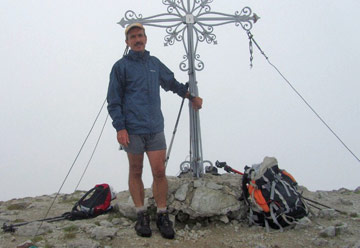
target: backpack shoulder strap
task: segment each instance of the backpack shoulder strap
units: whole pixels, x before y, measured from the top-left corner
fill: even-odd
[[[72,209],[72,211],[78,210],[77,209],[78,207],[81,202],[91,193],[96,189],[96,185],[95,187],[91,189],[87,192],[77,201]]]
[[[91,217],[86,213],[81,211],[80,211],[76,209],[74,211],[74,208],[71,212],[67,212],[62,215],[64,218],[72,221],[76,220],[87,219]]]
[[[247,166],[245,166],[244,171],[244,173],[242,177],[242,192],[243,198],[248,206],[250,205],[249,200],[248,201],[249,194],[248,190],[247,185],[248,184],[250,180],[249,175],[249,171],[250,173],[251,168]]]

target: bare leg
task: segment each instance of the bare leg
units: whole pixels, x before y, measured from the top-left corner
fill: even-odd
[[[135,205],[135,207],[140,207],[144,206],[144,187],[142,179],[143,161],[144,155],[142,154],[138,154],[126,153],[128,154],[129,164],[129,190],[132,198]]]
[[[153,177],[153,195],[156,202],[158,208],[166,208],[166,203],[168,188],[168,183],[165,174],[165,162],[166,150],[159,150],[157,151],[147,151],[147,155],[151,166]]]

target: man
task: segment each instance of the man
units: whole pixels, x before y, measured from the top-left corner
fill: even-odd
[[[167,212],[166,200],[168,187],[165,170],[166,144],[164,134],[164,122],[161,110],[160,93],[160,86],[166,91],[170,90],[182,97],[188,98],[192,103],[193,109],[198,110],[202,105],[202,99],[191,95],[187,90],[187,86],[178,82],[171,71],[155,57],[151,56],[149,52],[145,50],[147,39],[143,25],[139,23],[133,23],[126,28],[125,33],[127,46],[131,48],[128,54],[114,64],[111,73],[107,99],[109,113],[113,121],[113,125],[117,132],[117,140],[127,153],[129,164],[129,190],[135,206],[137,215],[137,221],[135,227],[136,233],[140,236],[151,237],[150,221],[146,206],[144,206],[144,186],[142,180],[142,174],[144,153],[146,153],[150,163],[153,177],[153,194],[157,207],[157,218],[156,223],[162,236],[169,239],[173,239],[175,234]]]

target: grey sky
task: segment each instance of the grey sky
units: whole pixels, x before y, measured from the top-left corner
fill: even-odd
[[[110,68],[121,57],[125,46],[123,28],[116,24],[130,8],[145,17],[167,11],[161,0],[104,1],[86,0],[79,1],[57,0],[52,1],[38,0],[29,1],[11,0],[0,0],[0,53],[2,58],[0,68],[0,109],[1,113],[0,132],[0,200],[53,193],[57,191],[69,169],[106,96]],[[360,164],[321,123],[254,47],[254,68],[249,69],[249,52],[247,34],[240,27],[230,24],[214,28],[219,45],[199,44],[198,52],[205,65],[204,70],[197,73],[199,91],[205,102],[200,114],[202,131],[204,159],[225,161],[240,171],[246,165],[261,162],[264,156],[275,156],[279,162],[279,166],[291,172],[300,184],[312,190],[320,189],[353,188],[359,186]],[[356,154],[360,154],[360,138],[359,127],[360,115],[359,92],[360,36],[357,31],[360,20],[360,2],[356,0],[333,1],[316,1],[214,0],[210,7],[215,11],[233,14],[247,5],[262,18],[251,29],[255,38],[270,59]],[[128,166],[125,152],[119,152],[114,130],[109,120],[96,153],[79,188],[86,190],[98,183],[108,182],[118,191],[127,189]],[[187,74],[178,69],[185,51],[180,43],[167,47],[162,46],[166,30],[147,26],[148,43],[147,49],[162,60],[175,74],[179,81],[187,82]],[[186,159],[189,150],[188,109],[184,108],[167,171],[167,175],[176,175],[179,170],[179,164]],[[91,137],[68,179],[62,192],[72,192],[85,167],[106,116],[105,109]],[[171,93],[161,92],[166,136],[169,144],[181,100]],[[149,166],[146,161],[144,172],[145,187],[150,187],[151,179]]]

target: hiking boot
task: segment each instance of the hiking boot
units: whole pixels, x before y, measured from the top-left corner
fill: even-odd
[[[141,212],[140,211],[137,215],[137,221],[135,225],[136,234],[142,237],[151,237],[152,233],[150,226],[150,219],[148,213],[145,211]]]
[[[162,213],[158,213],[157,215],[157,219],[156,224],[161,234],[164,238],[170,239],[174,239],[175,234],[174,230],[172,226],[172,222],[169,219],[168,213],[166,212]]]

